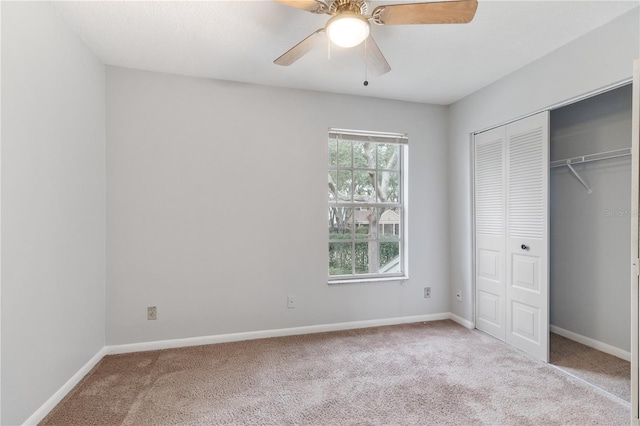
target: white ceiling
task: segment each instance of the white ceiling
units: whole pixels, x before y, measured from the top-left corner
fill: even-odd
[[[55,8],[105,64],[138,69],[294,88],[449,105],[523,66],[638,6],[638,1],[494,1],[480,0],[475,19],[467,25],[372,26],[372,34],[392,67],[391,72],[380,77],[371,77],[369,86],[364,88],[364,64],[357,51],[331,48],[331,59],[327,59],[327,45],[323,43],[290,67],[275,66],[272,61],[298,42],[326,23],[329,15],[317,15],[267,0],[257,1],[119,1],[55,2]],[[369,11],[376,5],[395,2],[371,2]]]

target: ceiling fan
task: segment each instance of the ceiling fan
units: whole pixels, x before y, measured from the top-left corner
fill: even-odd
[[[381,75],[391,70],[387,61],[370,34],[370,21],[378,25],[433,24],[469,23],[473,18],[477,8],[477,0],[462,0],[386,5],[378,6],[368,15],[368,3],[363,0],[334,0],[327,3],[320,0],[274,0],[285,5],[313,13],[331,15],[324,28],[320,28],[276,59],[273,63],[284,66],[289,66],[313,49],[318,39],[318,35],[325,32],[330,40],[337,45],[346,48],[354,47],[365,41],[365,63],[374,75]]]

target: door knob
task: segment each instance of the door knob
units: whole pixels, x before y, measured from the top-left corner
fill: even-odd
[[[529,248],[527,245],[523,244],[519,247],[523,250],[528,250]]]

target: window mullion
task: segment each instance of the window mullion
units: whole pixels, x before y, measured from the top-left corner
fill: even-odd
[[[356,262],[355,255],[356,257],[355,244],[355,234],[352,239],[351,246],[351,273],[352,275],[356,275],[356,271],[355,266]]]

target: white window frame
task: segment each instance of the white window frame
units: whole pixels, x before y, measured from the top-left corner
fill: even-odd
[[[355,226],[355,214],[352,215],[352,225],[353,233],[351,239],[339,240],[339,242],[351,242],[352,246],[351,251],[352,274],[344,275],[329,275],[329,269],[327,272],[329,284],[339,284],[363,282],[398,281],[408,279],[407,250],[407,240],[408,206],[406,193],[407,189],[407,180],[408,135],[403,133],[388,133],[330,128],[328,134],[328,143],[331,139],[358,141],[366,141],[384,144],[396,144],[399,148],[398,171],[399,179],[398,203],[369,202],[369,203],[350,201],[328,200],[328,207],[343,207],[356,209],[357,208],[400,208],[399,237],[399,272],[389,273],[367,273],[355,274],[355,242],[363,243],[371,241],[384,242],[386,234],[379,231],[377,239],[356,239]],[[349,170],[353,172],[371,169],[354,167],[352,150],[351,167],[332,166],[328,163],[328,171]],[[327,251],[332,241],[327,233]],[[376,171],[387,170],[376,166]],[[377,193],[378,178],[376,178],[375,188]]]

